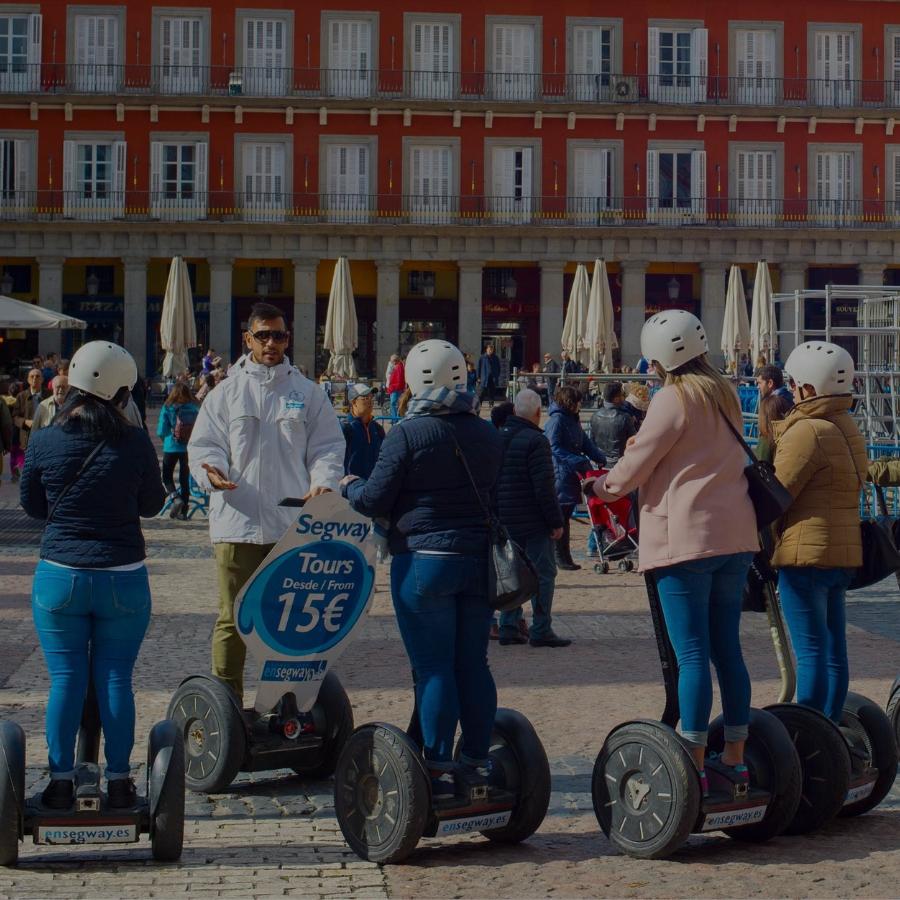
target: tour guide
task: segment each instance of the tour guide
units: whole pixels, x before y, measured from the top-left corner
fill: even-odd
[[[345,440],[337,417],[324,391],[299,372],[284,354],[290,336],[281,312],[271,304],[257,303],[251,308],[245,340],[248,352],[229,368],[228,377],[210,392],[202,405],[188,444],[190,472],[202,489],[212,492],[209,515],[211,540],[214,545],[219,583],[219,612],[213,635],[212,673],[232,687],[242,699],[245,646],[236,629],[233,614],[234,601],[240,589],[295,518],[296,510],[276,505],[285,497],[311,497],[336,489],[344,471]]]

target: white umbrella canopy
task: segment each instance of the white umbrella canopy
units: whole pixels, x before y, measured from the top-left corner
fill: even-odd
[[[162,367],[162,374],[167,377],[173,377],[181,374],[189,368],[188,348],[196,346],[197,342],[193,302],[187,265],[181,256],[174,256],[171,263],[161,311],[160,331],[161,345],[166,352]]]
[[[596,259],[591,282],[586,323],[586,342],[589,354],[589,371],[609,373],[613,370],[613,352],[618,346],[615,330],[613,306],[605,260]]]
[[[21,301],[4,295],[0,295],[0,328],[29,330],[36,329],[46,330],[51,329],[84,329],[88,326],[85,321],[26,302]]]
[[[335,266],[327,310],[323,347],[331,353],[325,374],[352,379],[356,378],[356,369],[352,354],[358,346],[358,323],[351,280],[349,263],[346,257],[339,257]]]
[[[586,267],[582,264],[578,264],[570,294],[561,340],[562,349],[568,352],[569,356],[574,360],[585,365],[589,362],[589,355],[586,344],[586,329],[590,287]]]
[[[759,356],[764,355],[768,363],[773,362],[777,341],[775,335],[775,317],[772,299],[773,293],[769,270],[765,260],[759,260],[753,288],[750,323],[750,344],[751,358],[754,364]]]
[[[736,375],[741,353],[748,353],[750,345],[750,328],[745,295],[740,268],[734,264],[730,270],[725,301],[725,310],[721,346],[727,361],[733,363],[733,370]]]

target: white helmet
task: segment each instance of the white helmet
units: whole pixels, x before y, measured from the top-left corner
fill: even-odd
[[[677,369],[685,363],[700,356],[708,351],[708,343],[704,328],[700,320],[691,313],[676,309],[657,313],[645,322],[640,339],[642,356],[649,361],[658,361],[667,372]]]
[[[814,388],[817,395],[851,394],[855,367],[854,361],[849,352],[842,347],[833,343],[816,340],[806,342],[796,347],[790,354],[784,366],[784,370],[793,381],[800,385],[808,384]]]
[[[71,359],[69,369],[69,388],[75,388],[105,400],[111,400],[122,387],[133,388],[137,380],[137,367],[131,354],[119,345],[103,340],[88,342],[78,349]]]
[[[467,376],[465,359],[461,351],[449,341],[433,339],[418,343],[410,351],[406,360],[405,378],[414,396],[419,396],[426,390],[443,387],[462,391],[466,390]]]

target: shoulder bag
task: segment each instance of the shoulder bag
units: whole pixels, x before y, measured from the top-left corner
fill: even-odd
[[[719,406],[719,411],[728,427],[747,454],[754,461],[745,467],[744,472],[748,486],[748,492],[756,514],[757,527],[760,531],[773,523],[783,515],[794,501],[791,494],[777,479],[773,465],[766,461],[756,459],[752,450],[721,408]]]
[[[99,453],[105,445],[105,440],[101,440],[91,451],[75,474],[70,480],[62,489],[55,499],[52,505],[49,509],[47,517],[45,521],[45,525],[50,523],[61,501],[86,470],[90,464]]]
[[[488,530],[489,548],[489,601],[492,608],[501,612],[512,611],[538,592],[538,572],[520,546],[512,541],[502,523],[492,514],[482,498],[469,466],[452,429],[448,426],[456,453],[466,473],[485,518]]]

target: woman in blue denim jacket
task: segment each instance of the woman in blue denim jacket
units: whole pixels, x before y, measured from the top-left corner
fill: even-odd
[[[67,810],[74,803],[75,743],[89,681],[93,679],[105,741],[107,790],[110,807],[132,808],[138,799],[130,772],[130,756],[134,740],[135,709],[131,681],[133,668],[150,618],[151,601],[140,518],[157,515],[165,499],[156,454],[146,431],[128,424],[121,412],[121,404],[138,378],[133,358],[118,345],[99,340],[84,345],[72,358],[69,372],[70,394],[51,426],[37,432],[29,443],[20,488],[21,504],[30,517],[47,520],[32,589],[33,618],[52,682],[45,716],[51,780],[41,797],[44,807]]]

